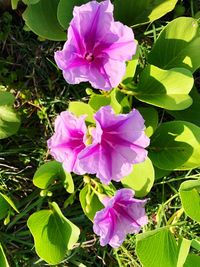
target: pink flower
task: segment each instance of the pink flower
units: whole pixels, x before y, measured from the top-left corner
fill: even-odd
[[[132,170],[132,164],[139,163],[145,160],[147,156],[147,152],[144,148],[149,145],[149,139],[144,132],[145,127],[143,118],[138,111],[134,109],[128,114],[123,114],[115,115],[112,108],[109,106],[103,106],[94,116],[96,123],[96,129],[93,129],[92,134],[93,139],[92,144],[85,148],[79,155],[80,165],[87,173],[94,174],[101,179],[102,183],[109,184],[111,180],[120,181],[121,178],[129,174]]]
[[[89,81],[94,88],[109,90],[119,84],[125,73],[126,66],[125,61],[130,60],[136,51],[136,43],[134,40],[134,35],[131,28],[128,27],[119,22],[115,22],[113,16],[113,6],[109,0],[104,1],[99,3],[95,1],[92,1],[79,7],[75,7],[73,13],[73,18],[68,29],[68,39],[64,45],[63,50],[55,52],[55,60],[59,68],[63,71],[63,75],[66,81],[71,84],[77,84],[81,82]]]
[[[79,165],[79,161],[78,156],[79,152],[85,148],[84,139],[87,130],[85,122],[85,115],[78,118],[74,115],[68,111],[64,111],[56,118],[55,123],[55,132],[53,136],[47,141],[48,147],[52,156],[54,157],[54,159],[62,163],[64,168],[68,172],[74,172],[78,174],[83,174],[84,172]]]
[[[100,243],[102,247],[108,244],[114,248],[119,247],[123,242],[127,234],[136,233],[140,231],[141,227],[148,223],[148,219],[145,212],[144,206],[148,200],[141,200],[133,198],[134,194],[134,191],[130,189],[121,189],[116,192],[115,197],[109,198],[107,197],[102,201],[105,207],[105,208],[97,212],[94,218],[94,222],[93,229],[96,234],[100,236]]]

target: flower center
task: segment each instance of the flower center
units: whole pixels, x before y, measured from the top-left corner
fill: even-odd
[[[89,62],[92,62],[94,60],[94,56],[91,52],[87,52],[85,55],[85,59]]]

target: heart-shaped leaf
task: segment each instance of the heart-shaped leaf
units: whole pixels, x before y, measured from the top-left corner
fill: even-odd
[[[179,67],[188,69],[193,72],[200,67],[200,55],[199,51],[200,43],[200,33],[198,23],[195,19],[187,17],[180,17],[170,22],[163,30],[157,40],[152,50],[149,55],[149,63],[157,66],[164,69],[169,69]]]
[[[160,107],[171,110],[180,110],[185,109],[192,104],[192,98],[188,95],[191,90],[193,86],[194,80],[191,72],[186,69],[180,68],[176,68],[169,70],[163,70],[156,67],[152,65],[148,65],[142,73],[139,81],[138,86],[135,90],[133,89],[135,93],[135,97],[141,101]]]
[[[36,34],[46,39],[59,41],[60,40],[66,40],[67,38],[66,34],[57,19],[57,9],[59,1],[60,0],[40,0],[39,2],[33,5],[28,5],[28,6],[23,14],[23,18],[25,21],[27,26]]]
[[[138,1],[134,0],[114,0],[114,12],[116,20],[119,20],[126,24],[130,26],[132,25],[141,24],[154,21],[159,18],[163,16],[167,13],[174,9],[175,6],[178,0],[142,0]]]
[[[57,264],[61,262],[64,258],[65,254],[68,250],[72,249],[74,244],[77,242],[80,232],[79,228],[76,226],[65,217],[64,216],[58,206],[54,201],[51,205],[51,210],[43,210],[36,212],[30,216],[27,223],[30,230],[34,238],[35,248],[38,255],[49,264]]]
[[[180,121],[172,121],[161,124],[161,126],[157,128],[151,139],[151,143],[149,151],[149,156],[155,166],[161,169],[168,170],[186,170],[195,168],[200,166],[200,127],[188,122]]]
[[[174,237],[168,228],[162,228],[147,232],[137,235],[136,238],[136,252],[141,262],[144,267],[159,267],[163,266],[170,267],[175,267],[177,262],[178,256],[178,247],[176,243],[176,241]]]

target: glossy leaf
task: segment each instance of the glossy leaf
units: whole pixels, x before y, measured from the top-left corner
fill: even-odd
[[[178,247],[176,243],[176,241],[169,229],[165,228],[161,228],[155,230],[146,232],[138,235],[136,237],[136,252],[140,260],[140,261],[144,267],[159,267],[163,266],[168,267],[175,267],[177,262],[178,256]]]
[[[178,120],[182,120],[190,122],[195,124],[198,126],[200,126],[200,94],[195,87],[194,87],[190,93],[191,98],[192,96],[193,101],[192,105],[188,108],[184,110],[178,111],[168,111],[168,113],[174,117],[174,118]]]
[[[60,0],[40,0],[39,2],[33,5],[28,6],[23,14],[23,19],[25,20],[26,24],[33,32],[41,37],[51,40],[66,40],[67,38],[66,34],[63,29],[60,25],[57,19],[57,9],[59,1]]]
[[[145,23],[154,21],[159,18],[163,16],[167,13],[174,9],[175,6],[178,0],[142,0],[138,1],[132,0],[114,0],[114,12],[116,20],[119,20],[126,24],[130,26],[132,25]]]
[[[183,182],[180,187],[179,191],[182,204],[184,210],[187,215],[194,220],[200,222],[200,179],[196,180],[191,180]]]
[[[33,180],[33,184],[39,188],[42,189],[46,189],[51,185],[52,185],[55,180],[60,180],[62,181],[65,188],[66,188],[67,192],[72,193],[74,190],[74,186],[71,174],[67,173],[63,170],[62,164],[56,161],[51,161],[46,163],[45,163],[38,168],[34,175]]]
[[[51,210],[43,210],[36,212],[30,216],[27,223],[30,230],[34,238],[35,248],[38,255],[49,264],[57,264],[61,262],[64,258],[65,254],[68,250],[72,249],[73,245],[77,242],[80,232],[79,228],[76,226],[65,217],[64,216],[58,206],[54,201],[51,205]]]
[[[147,195],[150,191],[153,185],[154,181],[154,169],[150,159],[148,157],[144,162],[137,164],[136,163],[133,167],[133,171],[128,176],[124,177],[121,181],[124,187],[127,187],[133,189],[135,192],[136,197],[143,197]]]
[[[82,208],[86,216],[92,221],[97,211],[98,211],[105,207],[103,205],[98,198],[94,193],[90,187],[92,185],[86,184],[84,188],[80,191],[80,193],[79,197]]]
[[[139,112],[140,112],[142,116],[145,121],[145,128],[146,126],[145,132],[148,137],[150,137],[154,132],[158,125],[158,113],[156,109],[151,107],[141,107],[137,108]]]
[[[199,51],[200,43],[200,35],[198,23],[195,19],[187,17],[179,17],[168,24],[163,30],[157,40],[152,50],[149,55],[149,63],[157,66],[164,69],[170,69],[176,67],[182,68],[186,68],[193,72],[200,67],[200,55]]]
[[[73,10],[74,6],[79,6],[89,1],[83,0],[60,0],[59,5],[58,3],[57,16],[58,20],[61,26],[65,29],[67,29],[71,20],[73,16]]]
[[[180,121],[172,121],[164,123],[156,130],[151,139],[151,143],[149,151],[149,156],[155,166],[161,169],[168,170],[187,170],[195,168],[200,166],[200,127],[188,122]]]
[[[90,123],[94,123],[94,119],[93,117],[94,111],[92,107],[91,109],[91,106],[85,103],[80,102],[76,101],[73,101],[69,103],[69,105],[68,110],[76,115],[76,116],[87,115],[85,121],[86,119],[86,122]]]
[[[192,103],[192,98],[188,95],[191,90],[193,86],[194,80],[191,72],[186,69],[180,68],[176,68],[169,70],[163,70],[156,67],[152,65],[148,65],[142,73],[138,85],[137,89],[135,89],[135,94],[136,98],[143,102],[160,107],[171,110],[180,110],[188,108]]]
[[[9,267],[9,265],[6,257],[2,246],[0,242],[0,266],[3,267]]]
[[[93,94],[90,99],[88,104],[89,104],[92,109],[96,111],[97,111],[103,106],[105,106],[110,105],[111,101],[111,98],[109,94],[107,95]]]
[[[119,89],[115,88],[109,93],[108,93],[101,95],[97,94],[93,94],[90,99],[88,104],[91,106],[93,110],[98,111],[102,106],[106,106],[108,105],[112,106],[113,109],[116,114],[118,113],[122,113],[122,112],[126,113],[130,111],[130,105],[126,95],[122,93],[121,93]]]
[[[54,180],[58,179],[63,178],[64,174],[63,167],[62,169],[62,164],[56,161],[49,161],[51,162],[47,162],[40,166],[35,173],[33,179],[33,184],[39,188],[42,189],[46,189],[51,185]]]

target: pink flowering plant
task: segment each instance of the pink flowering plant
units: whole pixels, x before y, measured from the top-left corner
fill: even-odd
[[[44,103],[49,101],[48,91],[43,99],[30,104],[38,110],[37,114],[41,121],[47,121],[47,126],[41,140],[45,140],[45,156],[38,155],[37,162],[46,161],[34,172],[33,185],[41,190],[39,200],[26,207],[34,210],[28,219],[27,225],[34,239],[34,245],[37,255],[49,265],[67,264],[74,266],[97,266],[192,267],[200,266],[200,256],[194,255],[193,250],[199,250],[198,230],[197,225],[200,221],[199,171],[200,163],[200,130],[198,72],[200,65],[200,55],[197,48],[200,47],[199,15],[185,17],[177,15],[179,5],[175,8],[178,0],[148,1],[120,0],[47,0],[22,1],[23,18],[29,29],[38,35],[40,40],[47,39],[55,41],[51,50],[51,59],[47,58],[53,69],[47,83],[56,90],[49,90],[53,94],[52,107],[46,108]],[[0,139],[9,137],[17,131],[20,121],[13,109],[14,98],[4,89],[0,94]],[[2,193],[0,187],[0,217],[6,224],[18,209],[10,198]],[[95,253],[95,260],[81,262],[80,251],[88,249],[90,253]],[[166,24],[153,22],[173,10]],[[9,235],[9,230],[21,218],[21,214],[16,216],[6,230]],[[9,266],[1,262],[5,256],[0,243],[0,267]],[[186,229],[193,224],[193,234]],[[19,1],[11,1],[14,9]],[[35,199],[39,191],[35,191],[31,195]],[[23,239],[19,243],[31,245]],[[15,239],[15,235],[10,237],[11,243]],[[180,171],[188,171],[184,176]],[[2,178],[2,188],[4,188],[4,178]],[[35,77],[34,86],[38,85]],[[2,235],[2,240],[8,236]],[[101,265],[94,265],[99,261]]]

